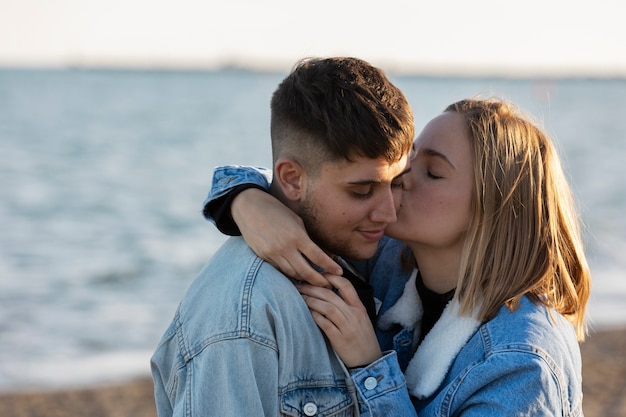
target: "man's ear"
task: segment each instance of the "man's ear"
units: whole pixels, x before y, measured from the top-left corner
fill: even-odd
[[[304,192],[304,188],[305,172],[302,166],[296,161],[290,158],[280,158],[275,162],[273,176],[275,181],[279,184],[284,195],[288,199],[294,201],[300,200],[303,196]]]

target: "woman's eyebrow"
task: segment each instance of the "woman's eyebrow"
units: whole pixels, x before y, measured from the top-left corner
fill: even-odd
[[[433,149],[424,149],[423,152],[428,156],[439,158],[441,159],[449,165],[454,169],[456,170],[456,168],[452,162],[447,158],[447,156]]]
[[[410,172],[411,172],[411,166],[409,165],[405,170],[395,177],[394,176],[394,180],[401,177]]]

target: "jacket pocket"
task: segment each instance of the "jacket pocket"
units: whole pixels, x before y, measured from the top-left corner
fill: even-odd
[[[300,387],[287,390],[281,395],[281,415],[295,417],[309,417],[313,416],[324,417],[328,416],[339,417],[346,417],[355,415],[354,410],[355,405],[351,396],[347,388],[335,385],[327,386],[310,386]]]

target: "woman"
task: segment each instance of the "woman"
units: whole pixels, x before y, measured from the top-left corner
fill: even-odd
[[[403,198],[397,222],[387,227],[387,235],[397,240],[384,241],[375,259],[360,266],[374,288],[376,298],[382,302],[376,325],[382,350],[403,344],[410,354],[380,353],[378,346],[365,347],[352,335],[374,333],[353,290],[339,277],[328,278],[343,297],[326,288],[303,285],[299,287],[318,324],[348,366],[358,365],[351,371],[365,414],[434,416],[447,415],[477,416],[496,415],[582,415],[581,359],[577,341],[583,341],[586,330],[584,316],[590,289],[590,279],[573,200],[554,147],[546,134],[511,104],[491,98],[487,100],[463,100],[449,106],[443,113],[428,123],[416,140],[411,172],[405,176]],[[404,381],[397,369],[403,369],[414,410],[400,388]],[[266,242],[277,241],[270,237],[271,230],[263,230]]]

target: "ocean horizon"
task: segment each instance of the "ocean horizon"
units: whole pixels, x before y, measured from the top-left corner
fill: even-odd
[[[123,59],[99,57],[95,56],[79,56],[67,59],[29,59],[17,60],[6,59],[0,61],[0,70],[39,71],[93,71],[131,72],[198,73],[239,71],[243,72],[283,74],[296,63],[294,57],[252,58],[248,55],[225,57],[204,57],[200,59],[169,59],[162,57]],[[619,80],[626,79],[626,67],[614,63],[601,65],[588,63],[575,65],[568,63],[535,63],[522,66],[511,63],[503,63],[499,65],[475,62],[457,63],[415,62],[380,56],[371,56],[366,58],[374,65],[385,70],[388,75],[403,77],[450,78],[461,79],[465,78],[492,79],[530,79],[535,80],[548,79]]]

